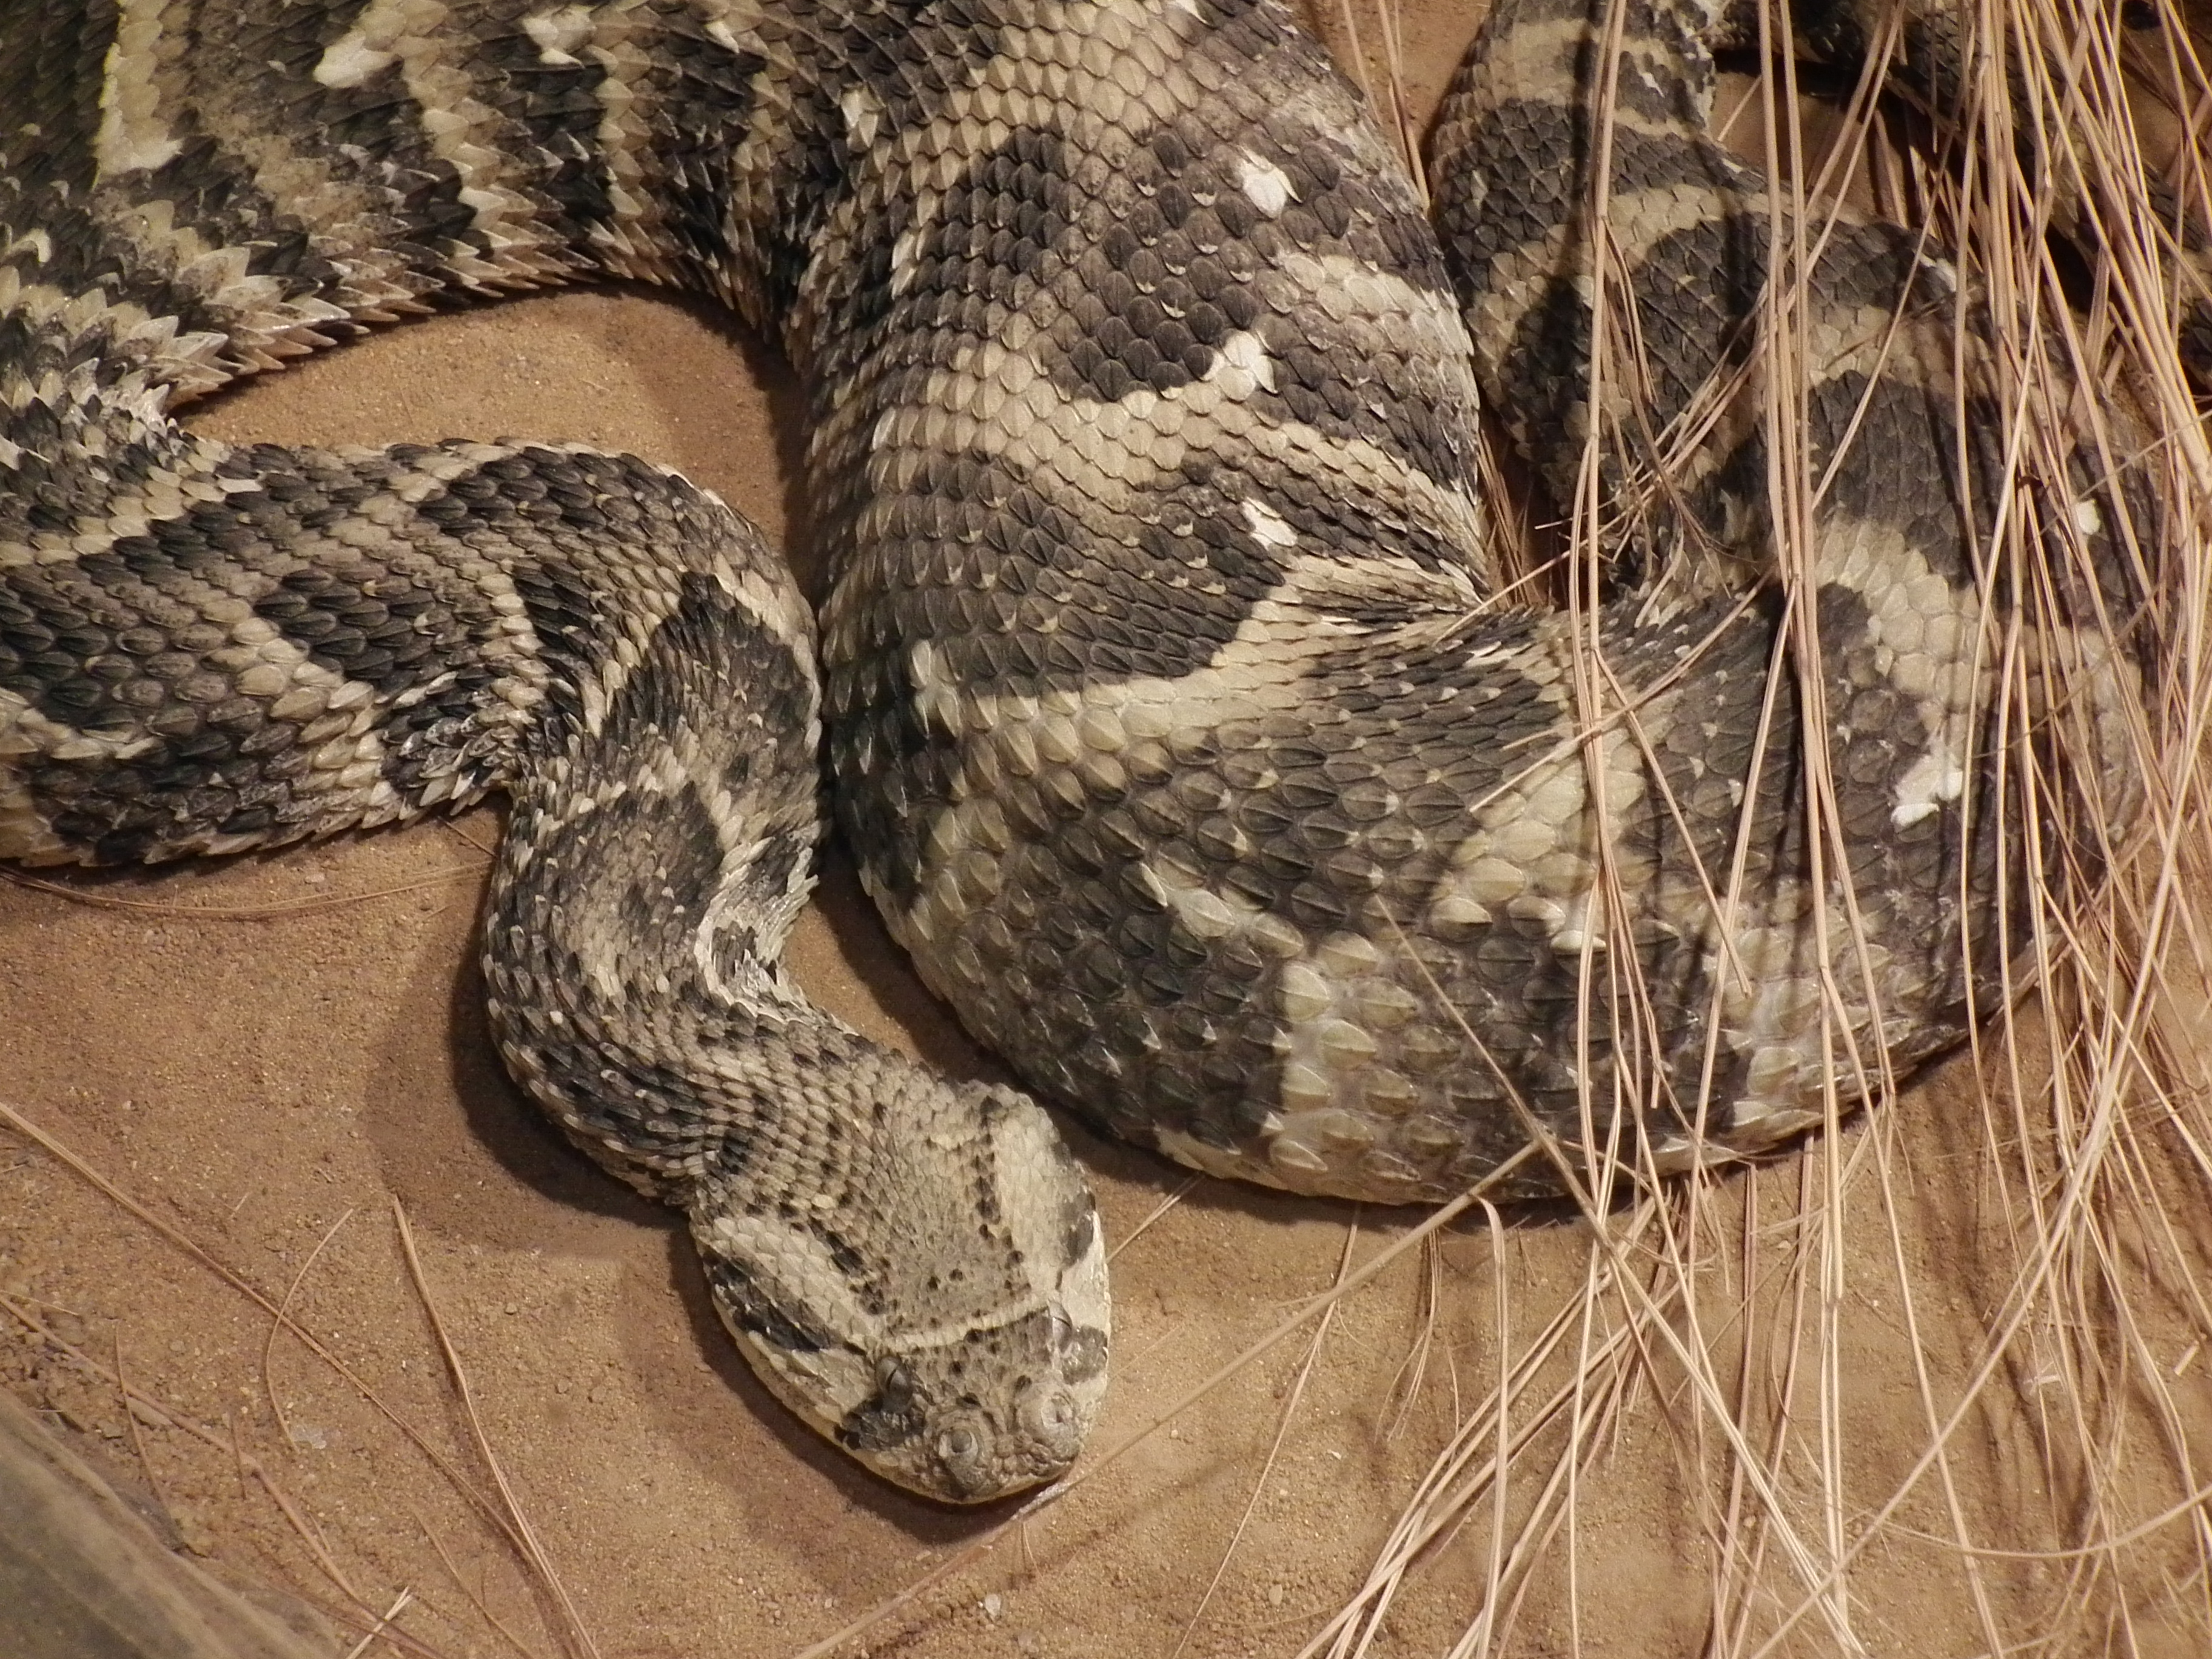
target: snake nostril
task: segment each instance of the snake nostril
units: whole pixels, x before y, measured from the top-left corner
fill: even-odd
[[[1066,1389],[1056,1387],[1027,1391],[1021,1403],[1020,1419],[1030,1436],[1056,1455],[1072,1457],[1079,1448],[1084,1428],[1074,1395]]]

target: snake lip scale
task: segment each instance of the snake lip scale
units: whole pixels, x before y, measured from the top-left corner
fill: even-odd
[[[1273,0],[0,0],[0,858],[122,864],[263,848],[509,795],[481,947],[493,1032],[514,1076],[586,1154],[687,1217],[719,1316],[774,1393],[872,1469],[938,1499],[982,1502],[1066,1471],[1101,1409],[1110,1325],[1102,1232],[1086,1184],[1031,1093],[941,1078],[813,1009],[777,965],[821,834],[817,750],[866,885],[926,981],[1036,1094],[1212,1174],[1395,1204],[1556,1188],[1573,1162],[1617,1154],[1653,1176],[1771,1148],[1954,1044],[2001,993],[2010,850],[2004,714],[1977,557],[2012,483],[1992,348],[1949,262],[1901,227],[1840,210],[1796,288],[1791,465],[1821,485],[1802,516],[1813,577],[1780,597],[1759,299],[1775,274],[1767,183],[1706,137],[1717,50],[1746,40],[1744,10],[1687,0],[1498,0],[1432,134],[1433,216],[1340,74]],[[614,278],[709,295],[779,343],[809,387],[808,480],[833,581],[817,624],[775,551],[716,498],[649,462],[565,444],[447,441],[373,450],[216,443],[173,418],[190,398],[400,318],[522,289]],[[2063,713],[2088,788],[2125,812],[2141,594],[2124,549],[2155,539],[2156,500],[2088,444],[2029,490],[2088,550],[2051,574],[2026,649],[2071,670]],[[1598,442],[1607,595],[1583,615],[1528,607],[1506,587],[1475,463],[1480,396],[1560,501]],[[1873,0],[1802,0],[1801,43],[1845,59],[1880,27]],[[1915,0],[1908,70],[1940,99],[1962,26]],[[1637,374],[1593,381],[1593,339],[1627,319]],[[1609,300],[1589,208],[1602,195]]]

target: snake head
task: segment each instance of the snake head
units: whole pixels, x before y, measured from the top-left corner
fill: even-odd
[[[1004,1087],[949,1083],[902,1062],[867,1104],[823,1127],[825,1166],[773,1203],[763,1200],[758,1171],[702,1184],[690,1213],[717,1314],[766,1386],[812,1425],[882,1477],[936,1500],[963,1504],[991,1501],[1059,1478],[1079,1455],[1105,1394],[1109,1316],[1103,1235],[1088,1186],[1044,1111],[1024,1095]]]

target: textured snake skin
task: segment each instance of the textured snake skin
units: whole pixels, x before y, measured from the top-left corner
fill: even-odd
[[[811,622],[781,566],[720,503],[645,463],[565,447],[462,443],[349,453],[214,444],[172,423],[177,402],[401,315],[544,283],[635,278],[715,295],[780,341],[811,388],[810,472],[834,579],[820,640],[835,802],[870,890],[927,981],[1040,1092],[1206,1171],[1389,1202],[1555,1187],[1577,1160],[1617,1150],[1657,1172],[1770,1146],[1959,1040],[2000,967],[2001,742],[1979,557],[2008,485],[2000,388],[1948,264],[1906,230],[1844,215],[1801,269],[1788,353],[1760,333],[1772,218],[1765,182],[1705,138],[1715,47],[1742,25],[1678,0],[1500,0],[1437,127],[1436,228],[1347,85],[1274,0],[0,0],[0,857],[116,863],[269,846],[509,792],[514,806],[483,937],[495,1028],[514,1074],[594,1158],[690,1215],[719,1310],[771,1388],[884,1474],[945,1498],[991,1498],[1066,1468],[1098,1404],[1108,1325],[1097,1224],[1076,1171],[1028,1099],[933,1079],[811,1010],[774,964],[811,877],[817,711]],[[1478,381],[1561,503],[1599,439],[1605,591],[1563,610],[1502,593],[1475,470]],[[2134,589],[2117,574],[2097,591],[2059,579],[2033,647],[2087,672],[2092,749],[2117,755],[2131,669],[2112,640]],[[2145,506],[2082,458],[2059,506],[2101,548]],[[1638,375],[1591,387],[1599,331],[1632,337]],[[1777,474],[1818,484],[1786,535],[1776,528]],[[1802,548],[1807,580],[1776,582],[1779,544]]]

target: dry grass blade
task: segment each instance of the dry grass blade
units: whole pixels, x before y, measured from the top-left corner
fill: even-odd
[[[14,1299],[0,1292],[0,1308],[42,1343],[66,1357],[89,1373],[111,1383],[120,1393],[135,1419],[141,1413],[155,1426],[181,1431],[218,1450],[228,1449],[234,1454],[241,1469],[275,1505],[332,1584],[366,1616],[374,1615],[331,1553],[326,1540],[290,1495],[259,1461],[241,1451],[233,1437],[227,1437],[145,1395],[53,1330]]]
[[[314,1334],[284,1314],[280,1304],[241,1277],[196,1241],[124,1191],[84,1159],[9,1103],[0,1100],[0,1122],[32,1142],[238,1293],[255,1304],[352,1387],[394,1427],[398,1429],[479,1513],[503,1528],[504,1517],[495,1503],[472,1483]]]
[[[486,1595],[471,1585],[438,1533],[418,1514],[416,1518],[417,1525],[453,1585],[474,1613],[517,1656],[517,1659],[538,1659],[533,1650],[489,1605]]]
[[[379,1616],[376,1625],[362,1635],[359,1641],[344,1655],[344,1659],[362,1659],[371,1646],[384,1636],[388,1626],[415,1600],[412,1589],[404,1588],[386,1612]]]
[[[466,1373],[428,1285],[405,1211],[395,1196],[391,1205],[405,1262],[452,1381],[477,1453],[495,1482],[512,1536],[518,1541],[538,1583],[556,1603],[566,1637],[575,1650],[589,1659],[598,1659],[599,1651],[564,1584],[537,1536],[483,1427]]]
[[[1443,1258],[1432,1238],[1424,1248],[1420,1309],[1418,1328],[1385,1393],[1398,1401],[1385,1431],[1385,1438],[1395,1438],[1404,1431],[1426,1380],[1429,1364],[1437,1350],[1437,1339],[1445,1295]],[[1450,1418],[1455,1421],[1460,1414],[1455,1367],[1450,1371],[1452,1398]],[[1450,1358],[1449,1346],[1443,1351],[1448,1364]]]
[[[282,1435],[289,1444],[297,1444],[279,1393],[275,1385],[272,1370],[273,1349],[277,1334],[290,1323],[290,1310],[301,1285],[328,1245],[357,1211],[350,1206],[324,1231],[289,1284],[265,1334],[261,1358],[262,1384]]]
[[[113,1334],[112,1352],[112,1373],[124,1410],[125,1421],[140,1467],[158,1505],[165,1511],[173,1513],[173,1504],[147,1450],[137,1411],[133,1409],[134,1391],[125,1377],[120,1331]]]
[[[1306,1352],[1279,1413],[1276,1431],[1261,1466],[1252,1480],[1250,1492],[1199,1603],[1186,1623],[1170,1659],[1181,1659],[1221,1586],[1238,1547],[1245,1536],[1267,1482],[1273,1472],[1341,1303],[1340,1294],[1359,1231],[1356,1223],[1346,1229],[1333,1291],[1336,1292],[1316,1325]]]
[[[1012,1516],[934,1566],[915,1581],[828,1636],[796,1652],[793,1659],[825,1659],[919,1600],[950,1576],[980,1559],[1007,1535],[1100,1474],[1312,1320],[1376,1278],[1409,1249],[1416,1249],[1481,1201],[1488,1187],[1510,1181],[1534,1152],[1526,1149],[1501,1165],[1482,1185],[1440,1207],[1322,1292],[1298,1305],[1267,1332],[1152,1414],[1142,1426],[1089,1458],[1073,1474],[1029,1499]]]
[[[195,1240],[130,1195],[65,1145],[10,1104],[0,1101],[0,1123],[30,1141],[267,1315],[343,1380],[414,1446],[454,1492],[499,1535],[535,1575],[555,1607],[574,1615],[565,1588],[544,1577],[544,1559],[481,1438],[478,1443],[502,1489],[498,1498],[484,1493],[354,1370],[287,1313],[283,1306],[240,1276]],[[312,1524],[232,1437],[223,1440],[196,1429],[198,1437],[228,1447],[265,1489],[313,1551],[325,1571],[364,1612]],[[67,1347],[33,1319],[27,1310],[0,1302],[46,1340]],[[579,1625],[570,1629],[578,1650],[595,1659],[596,1650]]]
[[[1363,1653],[1420,1571],[1464,1533],[1487,1553],[1479,1605],[1452,1654],[1521,1652],[1534,1553],[1565,1542],[1543,1574],[1550,1642],[1579,1643],[1581,1474],[1634,1393],[1662,1401],[1711,1565],[1703,1651],[1718,1659],[1802,1650],[1869,1652],[1893,1557],[1951,1585],[1962,1625],[1990,1652],[2105,1650],[2112,1631],[2174,1617],[2212,1639],[2200,1589],[2212,1577],[2212,1518],[2203,1515],[2206,1418],[2176,1383],[2212,1335],[2202,1218],[2212,1193],[2212,1069],[2199,1034],[2212,1016],[2212,932],[2199,919],[2212,801],[2197,761],[2211,724],[2212,454],[2173,349],[2177,307],[2203,273],[2178,268],[2146,182],[2162,178],[2201,216],[2209,200],[2200,145],[2155,166],[2139,150],[2123,62],[2155,58],[2156,95],[2196,135],[2212,107],[2193,43],[2171,6],[2160,34],[2124,37],[2108,9],[2066,0],[2004,0],[1971,9],[1972,82],[1936,157],[1893,143],[1907,125],[1861,81],[1824,151],[1802,138],[1784,14],[1767,8],[1764,78],[1722,104],[1766,167],[1776,274],[1760,320],[1770,498],[1789,585],[1813,592],[1811,515],[1836,478],[1805,455],[1807,278],[1833,232],[1829,200],[1872,192],[1887,214],[1959,250],[1972,299],[1998,321],[1999,408],[1958,412],[1996,431],[2003,456],[1985,647],[2004,702],[2007,828],[2040,884],[2018,900],[2005,970],[2014,1003],[2051,1011],[1996,1016],[1976,1043],[1986,1116],[1969,1184],[1924,1165],[1929,1136],[1881,1112],[1866,1134],[1810,1148],[1790,1182],[1696,1183],[1622,1221],[1606,1213],[1607,1174],[1590,1175],[1583,1217],[1598,1238],[1580,1297],[1507,1338],[1509,1297],[1498,1297],[1498,1383],[1467,1409],[1352,1599],[1304,1651]],[[2176,510],[2166,526],[2124,522],[2116,532],[2154,606],[2159,678],[2120,738],[2145,781],[2140,811],[2098,787],[2117,727],[2095,728],[2102,657],[2078,650],[2068,607],[2100,592],[2070,447],[2085,431],[2104,469],[2143,465]],[[1694,453],[1747,380],[1714,385],[1674,432],[1593,434],[1571,526],[1584,574],[1566,589],[1578,616],[1595,618],[1596,550],[1620,517],[1668,501],[1665,466]],[[1767,751],[1804,744],[1816,860],[1841,868],[1811,606],[1793,613],[1798,728],[1761,734]],[[1591,294],[1601,354],[1591,404],[1639,406],[1639,318],[1616,269]],[[2155,446],[2129,443],[2071,390],[2094,381],[2143,401]],[[1578,691],[1592,732],[1625,707],[1591,627]],[[1639,501],[1599,488],[1603,443],[1662,461]],[[1875,1389],[1893,1389],[1919,1443],[1871,1467],[1889,1423],[1868,1420]],[[1814,918],[1829,962],[1863,956],[1860,919],[1850,901]],[[1993,1504],[2016,1443],[2048,1503]],[[2102,257],[2089,290],[2054,262],[2054,226]],[[2067,1565],[2046,1596],[1985,1568],[2029,1558]],[[1638,1026],[1641,988],[1592,975],[1584,998],[1613,996],[1617,1028]],[[1867,1305],[1889,1310],[1896,1348],[1871,1363],[1859,1333]],[[1733,906],[1742,886],[1739,867],[1712,872],[1713,902]],[[1954,1261],[1942,1257],[1984,1202],[1990,1222]],[[2155,1570],[2126,1554],[2161,1539],[2172,1547]],[[1884,1084],[1879,1054],[1849,1055],[1868,1082]],[[1901,42],[1895,18],[1869,55],[1884,60]],[[1601,123],[1594,173],[1606,179],[1611,121]],[[2106,632],[2142,626],[2106,608]]]
[[[31,876],[17,870],[0,866],[0,880],[88,907],[193,921],[259,921],[309,914],[409,893],[447,887],[459,881],[480,879],[483,872],[481,866],[457,866],[425,878],[345,894],[321,896],[247,905],[196,905],[129,899]]]

